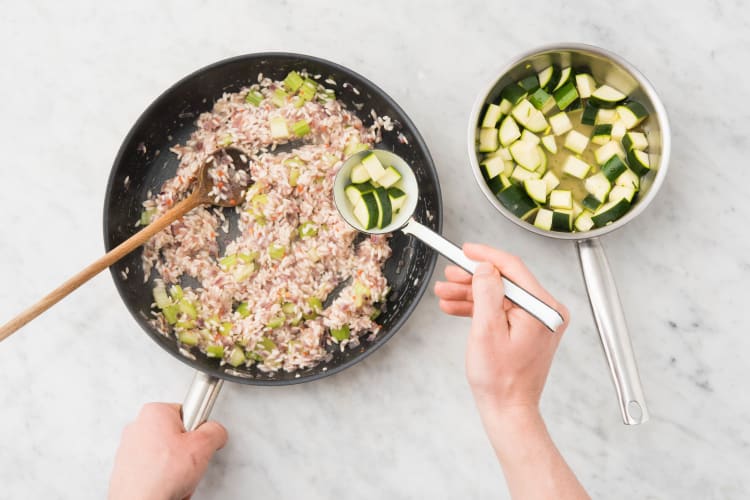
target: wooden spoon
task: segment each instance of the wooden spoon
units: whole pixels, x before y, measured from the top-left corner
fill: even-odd
[[[93,277],[148,241],[153,236],[196,207],[210,204],[223,207],[234,207],[243,199],[243,193],[248,186],[228,185],[229,193],[225,200],[211,194],[214,186],[209,170],[219,158],[228,157],[237,169],[246,169],[248,164],[248,156],[241,150],[234,148],[223,148],[211,153],[196,173],[195,186],[192,193],[147,226],[66,281],[39,301],[5,324],[0,329],[0,342],[58,302]]]

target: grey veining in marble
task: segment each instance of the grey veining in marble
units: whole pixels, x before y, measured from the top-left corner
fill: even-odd
[[[101,216],[105,183],[118,146],[137,116],[161,91],[192,70],[230,55],[271,49],[306,52],[340,62],[374,80],[401,103],[423,133],[438,166],[446,207],[444,233],[454,241],[479,240],[522,255],[536,274],[571,310],[573,319],[554,364],[543,401],[543,411],[556,442],[592,495],[598,498],[745,498],[750,488],[750,426],[748,284],[750,269],[748,128],[750,84],[750,6],[742,2],[510,2],[135,2],[3,2],[0,20],[0,150],[0,322],[13,315],[102,253]],[[661,194],[642,216],[604,241],[627,315],[653,420],[635,429],[623,426],[589,309],[572,244],[546,240],[521,230],[494,212],[475,185],[466,160],[465,127],[474,96],[510,57],[537,44],[575,40],[600,45],[626,57],[652,81],[668,107],[674,131],[671,169]],[[309,385],[273,389],[226,385],[213,415],[229,428],[230,442],[213,463],[195,498],[477,498],[508,498],[502,475],[483,433],[464,378],[463,352],[468,322],[439,315],[435,295],[429,292],[406,327],[375,355],[342,374]],[[158,348],[129,317],[106,273],[101,275],[0,346],[0,498],[103,498],[120,432],[145,401],[181,401],[191,371]]]

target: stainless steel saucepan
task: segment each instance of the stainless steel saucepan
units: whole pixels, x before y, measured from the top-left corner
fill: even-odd
[[[474,174],[481,190],[500,213],[524,229],[546,237],[575,241],[583,275],[595,321],[610,369],[625,424],[639,424],[648,420],[649,415],[618,292],[606,258],[600,237],[622,227],[643,212],[656,195],[666,176],[670,153],[670,127],[666,111],[654,88],[638,70],[617,55],[597,47],[580,44],[556,44],[542,47],[519,56],[509,63],[480,95],[473,108],[469,124],[468,137],[469,156]],[[555,64],[562,68],[586,66],[591,70],[597,82],[603,82],[627,94],[644,105],[651,115],[642,126],[650,144],[648,149],[651,171],[642,179],[639,195],[630,210],[622,217],[609,225],[586,232],[567,233],[542,230],[516,216],[501,204],[486,184],[481,173],[476,149],[478,125],[481,113],[488,103],[497,102],[501,90],[508,84],[550,65]]]

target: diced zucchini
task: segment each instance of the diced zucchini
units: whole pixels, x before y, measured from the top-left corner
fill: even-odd
[[[623,122],[627,130],[629,130],[635,127],[648,117],[649,114],[645,107],[640,103],[636,101],[629,101],[616,108],[619,117]]]
[[[567,67],[562,69],[559,80],[558,81],[552,90],[554,92],[558,90],[568,83],[572,81],[572,71],[571,67]]]
[[[564,147],[578,154],[582,154],[588,144],[589,140],[585,135],[575,130],[570,130],[566,136],[564,143]]]
[[[521,134],[520,140],[523,141],[529,142],[533,144],[539,144],[540,140],[540,138],[535,134],[526,129],[524,129]]]
[[[548,160],[547,156],[541,146],[537,145],[537,151],[540,158],[540,163],[536,170],[541,176],[547,171]]]
[[[585,99],[589,98],[593,92],[596,88],[596,82],[590,74],[582,73],[575,75],[576,87],[580,98]]]
[[[392,207],[386,189],[383,187],[377,187],[375,190],[375,196],[378,207],[378,219],[377,226],[381,229],[389,225],[392,220]]]
[[[629,165],[632,171],[639,176],[642,176],[646,174],[650,171],[650,163],[648,154],[642,150],[631,149],[627,156]]]
[[[595,125],[592,134],[592,143],[600,145],[604,145],[611,140],[612,124],[603,124],[601,125]]]
[[[493,104],[489,104],[482,121],[481,126],[483,128],[494,128],[501,117],[502,113],[499,105]]]
[[[486,155],[488,156],[486,157],[497,156],[507,161],[512,161],[512,156],[509,151],[507,147],[502,147],[504,148],[499,148],[497,151],[490,155]]]
[[[583,211],[583,207],[578,203],[574,200],[573,201],[573,206],[572,211],[573,219],[577,218]]]
[[[591,168],[589,164],[578,158],[574,156],[570,155],[566,159],[563,165],[563,173],[570,175],[579,179],[584,179]]]
[[[497,150],[499,146],[498,130],[494,128],[481,128],[479,131],[479,152],[492,152]]]
[[[533,213],[538,207],[528,195],[523,187],[518,185],[513,185],[499,192],[496,196],[501,203],[516,216],[524,220]]]
[[[600,110],[587,102],[584,108],[581,119],[581,123],[585,125],[595,125],[596,121],[597,112]]]
[[[601,166],[601,173],[607,178],[610,183],[614,182],[621,174],[627,170],[627,166],[619,156],[615,154]]]
[[[406,200],[406,193],[400,189],[396,187],[392,187],[387,190],[393,213],[397,213],[403,206]]]
[[[582,201],[583,207],[592,212],[594,212],[601,206],[603,202],[592,195],[588,194]]]
[[[540,208],[537,213],[534,220],[534,226],[544,230],[550,231],[552,228],[553,211],[544,208]]]
[[[636,191],[633,187],[619,186],[614,186],[611,190],[608,196],[608,199],[610,202],[615,201],[622,199],[626,199],[627,201],[632,203],[632,201],[635,195]]]
[[[569,232],[572,230],[572,214],[570,210],[554,210],[552,218],[552,230],[556,231],[560,231]]]
[[[385,172],[382,177],[378,179],[378,183],[384,188],[388,188],[394,185],[401,180],[402,177],[399,171],[393,166],[389,166],[389,167],[385,169]]]
[[[586,191],[602,203],[606,198],[611,189],[610,181],[607,178],[601,171],[585,179],[584,184]],[[586,206],[585,202],[583,206]]]
[[[602,146],[595,150],[594,155],[596,160],[599,165],[606,163],[613,155],[618,155],[622,159],[626,158],[620,144],[614,141],[610,141]]]
[[[596,116],[595,124],[614,124],[618,119],[617,111],[614,109],[599,109]]]
[[[619,119],[612,125],[611,136],[612,140],[620,142],[626,133],[627,129],[624,123]]]
[[[628,169],[624,172],[616,179],[615,184],[619,186],[631,187],[635,189],[636,191],[639,190],[639,177],[632,170]]]
[[[553,95],[559,110],[564,111],[579,98],[575,85],[572,81],[568,81],[566,84],[556,90]]]
[[[592,218],[593,213],[585,210],[576,218],[574,226],[577,231],[585,232],[590,230],[594,225]]]
[[[368,183],[361,184],[352,184],[347,186],[344,191],[346,195],[352,206],[356,206],[361,200],[364,193],[373,191],[374,188]]]
[[[494,157],[483,160],[480,165],[483,175],[486,180],[493,178],[499,175],[505,171],[505,162],[502,158],[498,157]]]
[[[625,99],[626,95],[619,91],[605,84],[595,90],[590,97],[590,102],[594,105],[600,108],[605,108],[609,109],[614,107]]]
[[[551,208],[560,209],[573,209],[573,203],[572,192],[568,190],[551,190],[549,197],[549,204]]]
[[[615,201],[609,202],[603,205],[596,211],[592,217],[595,227],[602,227],[616,220],[626,213],[630,206],[630,202],[624,198]]]
[[[379,218],[378,205],[374,192],[362,193],[362,198],[358,204],[354,206],[353,213],[356,219],[357,219],[364,229],[369,230],[376,226]]]
[[[551,171],[546,172],[542,178],[545,182],[547,186],[547,191],[548,193],[555,189],[560,183],[560,182],[556,175]]]
[[[520,124],[532,132],[543,132],[549,125],[542,112],[534,107],[527,99],[523,99],[512,109],[511,113],[514,119]]]
[[[269,121],[270,130],[272,139],[283,139],[289,137],[289,132],[286,121],[282,116],[273,116]]]
[[[536,75],[531,75],[524,78],[518,82],[519,86],[528,92],[532,92],[539,88],[539,81]]]
[[[554,115],[549,118],[549,122],[552,128],[554,135],[561,135],[567,132],[572,129],[572,124],[568,116],[565,112],[561,112]]]
[[[549,111],[554,107],[555,101],[553,97],[542,88],[538,88],[538,89],[528,97],[528,99],[534,107],[543,113],[547,113]]]
[[[534,171],[530,171],[520,166],[515,166],[515,167],[510,177],[511,181],[522,182],[528,179],[540,179],[542,175],[538,172]]]
[[[540,203],[545,203],[547,198],[547,194],[546,181],[539,179],[529,179],[524,181],[524,187],[527,193],[531,199]]]
[[[375,154],[371,152],[363,158],[361,162],[367,170],[368,173],[373,181],[379,182],[380,178],[385,174],[385,169]]]
[[[522,99],[526,97],[527,91],[519,85],[515,83],[512,83],[506,87],[502,90],[500,95],[501,99],[507,100],[513,105],[517,104]]]
[[[370,180],[370,176],[367,170],[363,164],[359,163],[353,167],[351,173],[350,178],[351,182],[357,184],[361,184],[366,182]]]
[[[541,160],[538,149],[536,145],[525,141],[515,141],[509,148],[510,151],[513,158],[517,164],[530,171],[534,171],[539,167]]]
[[[499,139],[502,146],[507,147],[519,138],[520,138],[521,133],[519,128],[512,116],[508,115],[502,120],[499,132]]]
[[[622,140],[623,147],[626,152],[630,150],[630,149],[645,150],[648,148],[648,141],[644,133],[637,132],[629,132],[625,134]]]
[[[501,99],[499,106],[501,111],[502,115],[508,115],[513,107],[513,103],[512,103],[507,99]]]
[[[545,89],[547,92],[551,92],[557,85],[560,79],[561,73],[560,69],[553,65],[551,65],[546,68],[538,73],[538,78],[541,88]]]
[[[557,147],[555,137],[554,135],[548,135],[541,138],[541,142],[548,151],[553,154],[557,154]]]
[[[493,194],[496,194],[507,186],[503,179],[504,175],[499,175],[490,179],[486,179],[486,183],[488,187]],[[510,183],[509,179],[507,183]]]

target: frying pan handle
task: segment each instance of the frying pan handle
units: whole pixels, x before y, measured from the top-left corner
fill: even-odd
[[[192,431],[196,429],[207,420],[223,384],[223,380],[215,377],[210,376],[202,372],[197,371],[185,398],[181,410],[184,427],[186,431]]]
[[[598,238],[577,241],[578,253],[592,311],[610,369],[612,377],[618,397],[623,420],[626,425],[634,425],[643,423],[650,419],[635,359],[626,324],[623,310],[604,250]]]
[[[442,236],[412,218],[407,223],[401,230],[407,234],[411,234],[468,272],[474,274],[478,264],[467,257],[459,247]],[[505,296],[511,301],[526,311],[545,325],[552,333],[563,324],[564,320],[560,313],[527,291],[508,279],[502,277],[505,290]]]

